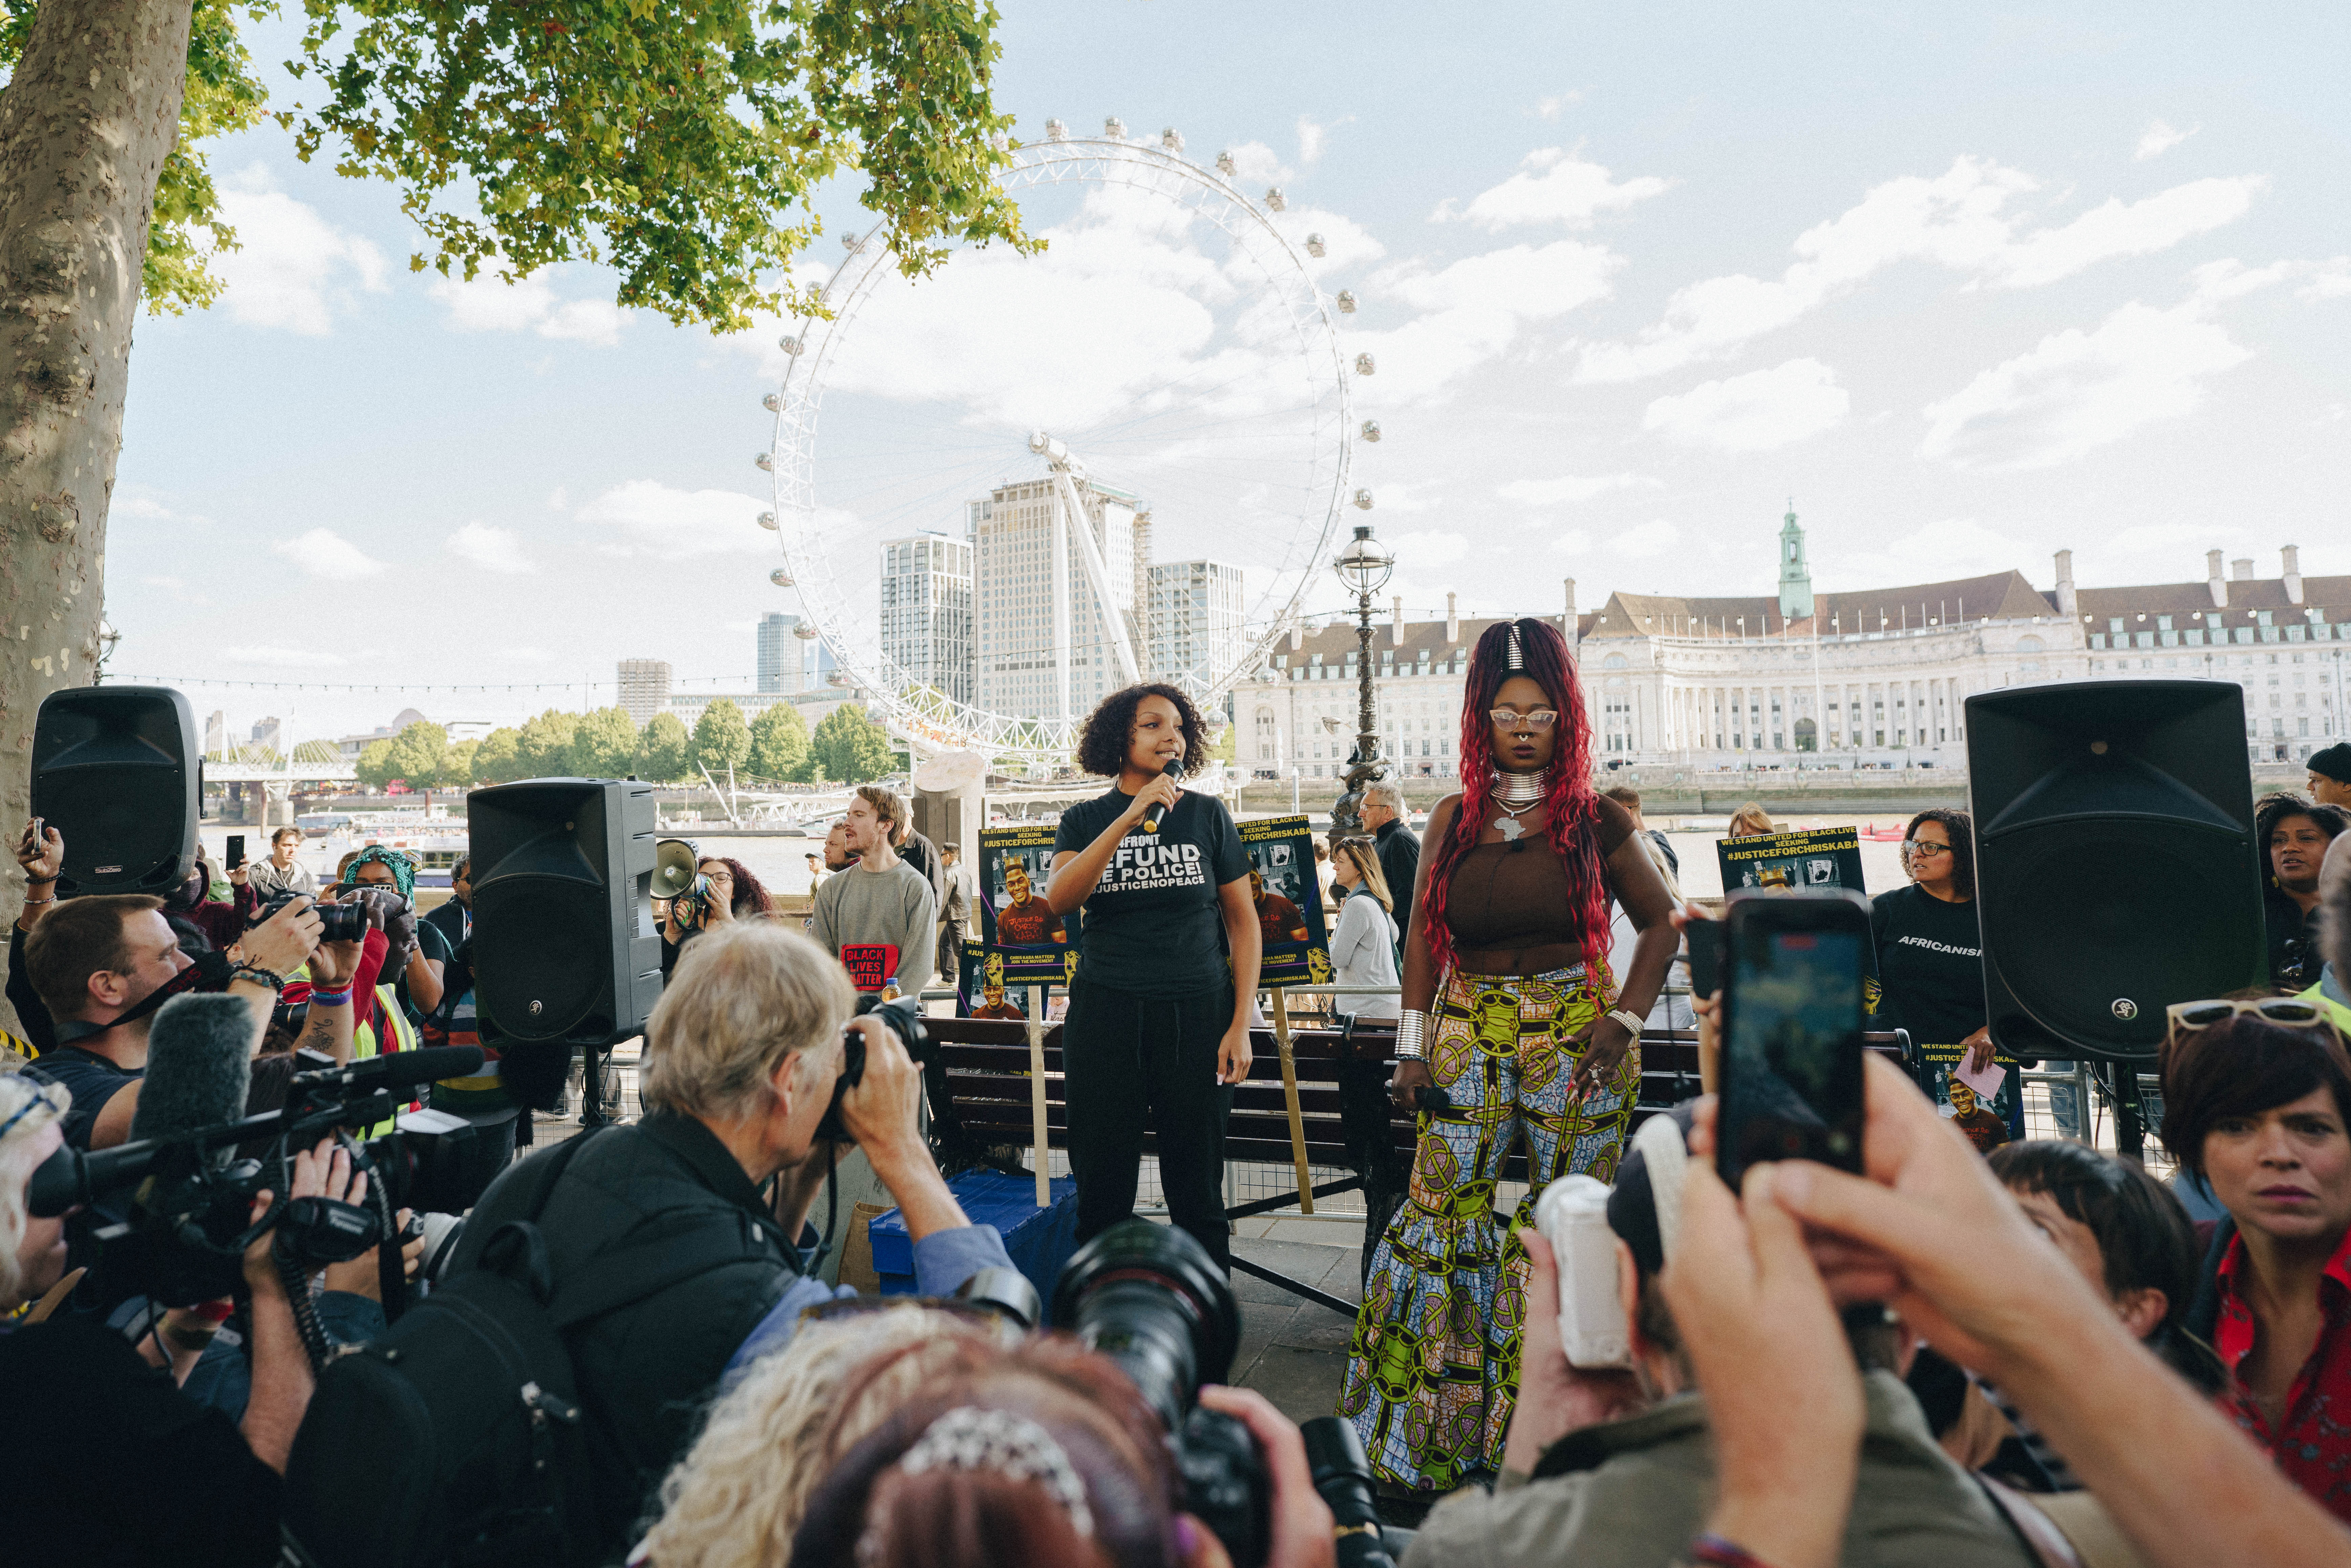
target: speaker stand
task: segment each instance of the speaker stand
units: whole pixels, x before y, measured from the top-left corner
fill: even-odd
[[[2138,1083],[2138,1073],[2135,1062],[2103,1062],[2097,1070],[2116,1112],[2117,1155],[2143,1165],[2145,1131]]]
[[[621,1119],[608,1111],[604,1078],[611,1049],[610,1045],[583,1044],[581,1048],[581,1103],[578,1122],[583,1130],[614,1124]]]

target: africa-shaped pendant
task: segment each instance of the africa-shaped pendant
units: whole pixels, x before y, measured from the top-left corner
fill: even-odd
[[[1515,816],[1503,815],[1498,821],[1497,825],[1505,841],[1513,841],[1520,838],[1524,830],[1523,825]]]

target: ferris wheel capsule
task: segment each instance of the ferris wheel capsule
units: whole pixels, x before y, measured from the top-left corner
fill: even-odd
[[[764,471],[773,472],[773,457],[771,453],[763,452],[756,455],[755,461],[758,467]]]
[[[1275,186],[1268,189],[1265,195],[1266,205],[1270,211],[1278,213],[1286,211],[1286,195],[1280,187]]]
[[[1374,503],[1372,492],[1366,488],[1359,488],[1354,493],[1352,498],[1353,505],[1360,509],[1367,511],[1373,509]]]
[[[778,340],[778,348],[789,356],[797,357],[802,352],[802,340],[798,335],[786,335]]]
[[[792,634],[797,638],[803,641],[812,641],[817,639],[820,634],[813,624],[802,620],[792,628]]]
[[[1184,138],[1174,127],[1164,129],[1160,138],[1161,146],[1165,151],[1172,152],[1182,152],[1185,144]]]
[[[1335,303],[1341,314],[1355,314],[1358,307],[1357,298],[1351,291],[1343,289],[1336,297]]]
[[[1359,433],[1361,439],[1368,443],[1376,444],[1382,440],[1382,432],[1379,423],[1373,420],[1366,420],[1362,423]]]
[[[1067,125],[1057,118],[1048,119],[1046,125],[1046,133],[1049,140],[1058,141],[1066,140],[1068,135]]]
[[[1370,376],[1375,373],[1375,360],[1372,354],[1366,352],[1358,354],[1355,360],[1354,366],[1356,372],[1363,376]]]
[[[777,531],[779,526],[775,513],[771,511],[763,511],[758,516],[757,521],[761,528],[769,531]]]
[[[789,588],[794,586],[794,579],[787,569],[778,567],[769,573],[769,580],[774,586],[780,588]]]
[[[763,408],[771,413],[780,412],[781,400],[778,394],[771,392],[763,396],[761,402]]]
[[[1322,259],[1326,254],[1326,246],[1324,236],[1319,233],[1311,233],[1306,238],[1304,243],[1306,250],[1311,256]]]
[[[1232,153],[1228,151],[1219,151],[1214,163],[1219,172],[1228,176],[1234,175],[1237,172],[1237,165]]]
[[[1123,120],[1114,115],[1105,118],[1104,126],[1104,134],[1109,140],[1123,141],[1127,140],[1127,131]]]

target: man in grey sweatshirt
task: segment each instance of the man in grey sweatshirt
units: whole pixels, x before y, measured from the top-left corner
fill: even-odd
[[[908,814],[904,799],[887,789],[868,784],[858,788],[843,820],[846,844],[856,862],[816,889],[810,935],[822,946],[841,958],[861,990],[876,991],[892,979],[901,994],[916,997],[931,977],[935,953],[935,900],[931,881],[899,857],[894,847],[907,832]]]

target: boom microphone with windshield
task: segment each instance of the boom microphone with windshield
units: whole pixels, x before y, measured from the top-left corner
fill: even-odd
[[[1147,810],[1143,823],[1144,830],[1155,834],[1158,831],[1163,810],[1161,806],[1155,804]],[[1185,771],[1183,760],[1180,757],[1172,758],[1163,768],[1163,777],[1180,780]]]
[[[153,1136],[89,1155],[63,1145],[35,1169],[27,1188],[27,1207],[34,1218],[54,1217],[143,1180],[167,1157],[183,1150],[196,1154],[285,1134],[289,1147],[304,1146],[313,1137],[337,1126],[365,1126],[392,1115],[398,1096],[392,1092],[477,1071],[486,1058],[479,1047],[452,1046],[398,1052],[296,1075],[289,1089],[289,1108]],[[136,1125],[147,1125],[147,1092],[142,1089]]]

